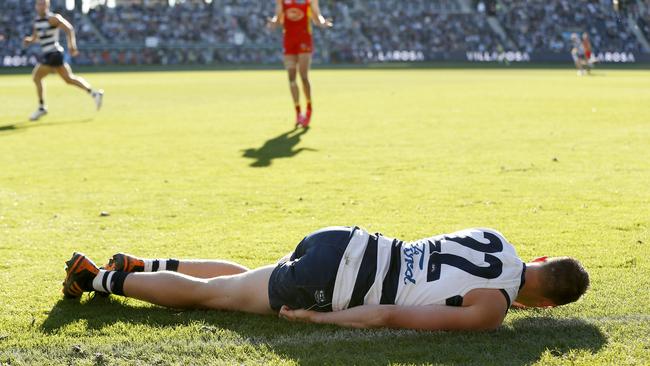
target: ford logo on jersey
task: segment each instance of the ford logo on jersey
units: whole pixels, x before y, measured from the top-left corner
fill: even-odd
[[[414,277],[413,268],[415,260],[415,257],[419,255],[419,269],[423,271],[424,263],[424,243],[420,244],[415,244],[411,246],[404,247],[403,250],[404,258],[406,266],[406,269],[404,273],[404,282],[405,284],[409,283],[416,284],[416,281]]]

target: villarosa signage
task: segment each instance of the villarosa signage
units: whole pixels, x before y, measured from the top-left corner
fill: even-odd
[[[550,52],[532,52],[534,53],[512,51],[502,52],[490,52],[472,51],[465,53],[465,61],[474,62],[507,62],[511,63],[524,62],[572,62],[569,52],[562,53]],[[628,63],[645,62],[650,61],[650,55],[638,57],[632,52],[614,51],[609,51],[605,52],[597,52],[593,55],[596,61],[602,63]]]
[[[530,54],[526,52],[512,51],[505,52],[466,52],[466,60],[473,62],[530,62],[531,60]]]
[[[355,62],[360,63],[390,63],[399,62],[403,63],[434,62],[442,61],[447,62],[494,63],[562,63],[573,64],[570,52],[535,52],[511,51],[494,52],[486,51],[471,51],[431,52],[424,50],[395,50],[373,51],[360,50],[353,52],[356,56],[355,61],[341,57],[322,58],[318,61],[325,64],[332,62],[339,63]],[[650,63],[650,54],[645,54],[620,51],[596,51],[592,57],[599,63],[617,64]],[[38,62],[34,55],[3,55],[0,49],[0,67],[9,67],[32,66]],[[147,39],[147,47],[157,48],[158,44],[153,44]],[[330,48],[328,53],[332,55],[338,50]],[[229,48],[220,48],[220,52],[229,52]],[[75,63],[74,59],[67,58],[68,62]],[[254,48],[249,52],[256,52]],[[111,51],[110,47],[105,51]]]
[[[600,62],[628,63],[635,63],[636,59],[633,53],[627,52],[602,52],[596,54],[596,60]]]

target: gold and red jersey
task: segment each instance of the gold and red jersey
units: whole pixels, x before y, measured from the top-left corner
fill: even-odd
[[[592,51],[591,43],[589,39],[583,39],[582,42],[583,48],[585,53],[585,57],[588,59],[592,58],[591,57]]]
[[[311,53],[313,48],[311,19],[312,15],[311,10],[311,0],[282,0],[282,9],[284,17],[284,53],[290,55],[304,53]]]

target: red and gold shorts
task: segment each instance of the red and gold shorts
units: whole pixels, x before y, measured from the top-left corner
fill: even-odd
[[[289,36],[285,35],[284,40],[284,55],[297,55],[303,53],[312,53],[313,49],[313,40],[311,34],[305,33],[307,34],[296,36]]]

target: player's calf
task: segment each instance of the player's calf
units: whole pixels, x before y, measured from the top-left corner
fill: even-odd
[[[178,271],[179,260],[173,259],[153,259],[141,258],[125,253],[117,253],[110,258],[108,263],[103,268],[107,270],[127,272],[144,272],[173,271]]]

